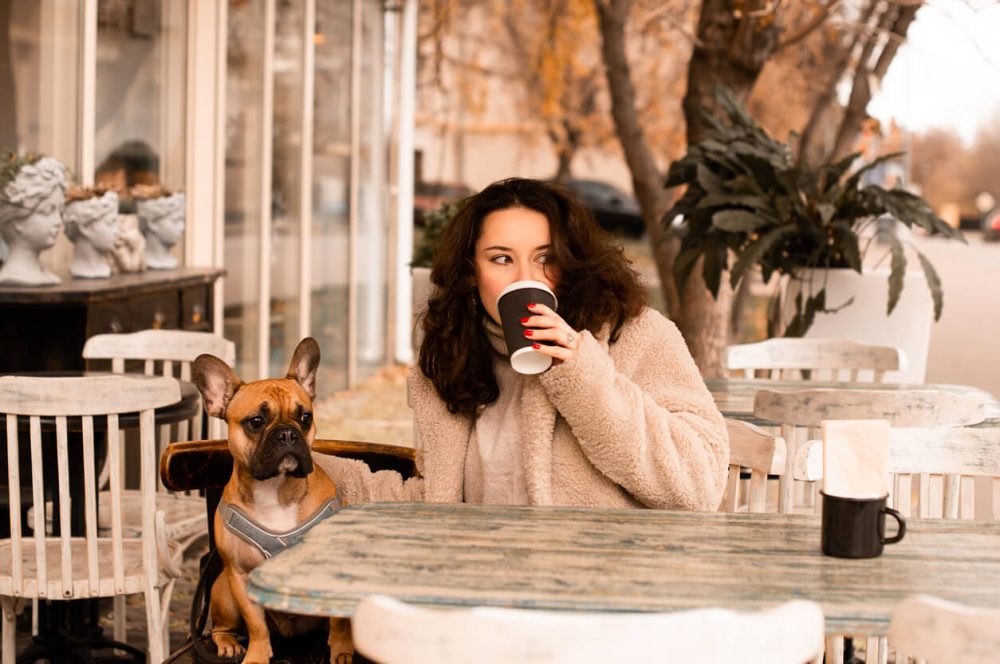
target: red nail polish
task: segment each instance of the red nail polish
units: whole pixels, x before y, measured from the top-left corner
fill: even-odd
[[[537,350],[541,348],[540,344],[536,343],[534,343],[533,345],[532,343],[532,348]]]
[[[520,321],[522,324],[526,324],[529,322],[530,318],[531,317],[523,317],[525,318],[521,318]]]
[[[530,303],[526,306],[530,309],[532,309],[536,307],[538,305],[535,303]]]
[[[524,335],[530,337],[533,335],[533,330],[529,329],[525,330],[524,331]]]

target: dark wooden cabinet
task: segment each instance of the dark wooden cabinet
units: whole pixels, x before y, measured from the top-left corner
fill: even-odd
[[[85,339],[97,334],[130,332],[156,328],[210,331],[213,315],[213,284],[225,271],[217,269],[184,268],[170,271],[149,271],[138,274],[117,275],[108,279],[88,280],[69,280],[51,287],[24,287],[0,286],[0,374],[24,371],[85,369],[81,354]]]

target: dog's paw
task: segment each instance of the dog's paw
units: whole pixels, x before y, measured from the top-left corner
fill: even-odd
[[[352,664],[353,658],[353,653],[349,652],[341,652],[336,654],[331,653],[331,664]]]
[[[215,633],[212,637],[217,649],[218,656],[231,658],[236,657],[245,651],[244,647],[239,643],[234,635],[230,633]]]
[[[273,653],[269,643],[262,645],[256,645],[251,643],[241,664],[269,664]]]

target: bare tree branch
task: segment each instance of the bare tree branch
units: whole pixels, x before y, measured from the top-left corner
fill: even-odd
[[[814,14],[801,26],[799,30],[779,42],[776,48],[776,53],[790,46],[803,40],[826,21],[831,14],[831,12],[841,4],[842,0],[828,0],[824,4],[817,8]]]

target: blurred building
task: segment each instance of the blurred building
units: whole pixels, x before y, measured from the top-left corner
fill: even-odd
[[[321,391],[341,389],[388,362],[409,359],[409,255],[412,242],[412,142],[416,0],[7,0],[0,3],[0,146],[45,153],[59,158],[82,184],[157,183],[187,192],[187,225],[184,242],[175,247],[183,266],[224,267],[228,274],[217,287],[214,328],[238,344],[238,373],[247,378],[282,374],[298,339],[313,335],[323,348]],[[45,261],[64,275],[72,252],[64,237]]]

